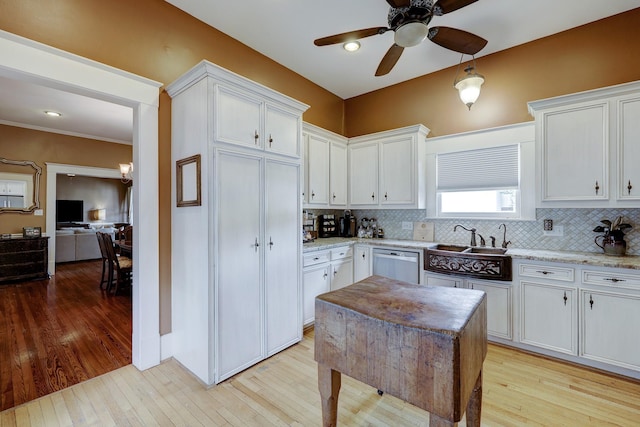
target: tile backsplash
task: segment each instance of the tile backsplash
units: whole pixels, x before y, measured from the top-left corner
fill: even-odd
[[[433,222],[435,226],[434,241],[459,244],[470,244],[470,233],[464,230],[452,231],[455,225],[460,224],[468,228],[476,228],[478,233],[485,238],[487,245],[490,245],[490,236],[496,237],[496,246],[500,246],[503,239],[503,230],[498,228],[500,224],[505,223],[507,228],[506,239],[511,241],[509,247],[520,248],[576,251],[601,253],[602,249],[594,243],[594,238],[599,234],[592,231],[604,219],[614,220],[618,216],[623,216],[624,222],[629,223],[634,227],[624,236],[627,243],[627,255],[640,255],[640,208],[609,209],[575,208],[536,209],[536,221],[454,219],[428,219],[424,210],[351,210],[358,221],[362,218],[376,218],[379,227],[384,228],[385,238],[398,239],[413,239],[413,231],[402,229],[402,222]],[[554,227],[558,225],[563,226],[564,234],[560,237],[543,236],[544,219],[552,219]],[[332,213],[339,217],[344,211],[307,210],[316,214]],[[481,243],[478,236],[477,243]]]

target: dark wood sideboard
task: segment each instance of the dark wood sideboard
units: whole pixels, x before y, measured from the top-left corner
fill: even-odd
[[[48,237],[36,237],[32,238],[22,238],[0,239],[0,283],[10,281],[24,280],[43,279],[49,278],[48,269]]]

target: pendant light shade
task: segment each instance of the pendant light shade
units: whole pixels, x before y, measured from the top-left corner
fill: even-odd
[[[484,83],[484,76],[475,72],[475,58],[473,64],[466,67],[465,70],[466,74],[462,77],[454,81],[454,86],[459,92],[460,100],[470,109],[472,105],[476,102],[479,96],[482,84]]]

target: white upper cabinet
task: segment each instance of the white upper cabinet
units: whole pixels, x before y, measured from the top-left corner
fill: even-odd
[[[542,197],[543,201],[564,200],[606,200],[608,196],[608,158],[609,140],[607,120],[609,112],[607,102],[585,103],[571,108],[561,108],[543,112],[540,125],[542,150]]]
[[[304,206],[310,208],[344,208],[347,204],[347,138],[329,131],[307,123],[303,123],[304,145],[305,149],[304,158],[305,177],[304,194]]]
[[[330,168],[329,175],[329,189],[330,197],[329,202],[332,207],[347,207],[347,146],[343,142],[331,141],[329,150],[330,154],[329,167]]]
[[[417,125],[353,138],[349,140],[348,154],[349,192],[349,208],[377,208],[412,209],[425,208],[426,192],[426,139],[429,129],[421,125]]]
[[[349,162],[349,205],[353,208],[375,205],[379,204],[378,179],[378,173],[379,147],[378,143],[364,143],[356,145],[349,146],[348,152]]]
[[[326,207],[329,202],[329,150],[330,144],[328,140],[312,134],[306,134],[305,148],[307,148],[307,152],[305,156],[308,161],[306,165],[306,181],[307,185],[306,198],[306,204],[310,207]]]
[[[617,104],[618,116],[618,163],[619,167],[617,185],[617,195],[620,200],[640,200],[640,169],[637,164],[640,160],[640,95],[628,98],[620,99]]]
[[[640,136],[640,122],[637,118],[640,113],[640,81],[542,100],[529,102],[529,111],[535,117],[538,172],[538,207],[617,207],[634,206],[630,202],[640,200],[640,172],[635,166],[640,156],[640,150],[637,141]]]
[[[214,93],[215,101],[214,116],[215,120],[214,133],[213,139],[217,142],[228,143],[266,151],[297,158],[301,157],[301,135],[300,130],[302,121],[299,112],[294,108],[288,109],[286,103],[272,101],[262,93],[268,90],[257,85],[257,92],[248,91],[225,82],[216,83]],[[278,101],[287,98],[282,96]]]

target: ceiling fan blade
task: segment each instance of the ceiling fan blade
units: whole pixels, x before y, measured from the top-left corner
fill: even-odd
[[[387,0],[387,2],[391,7],[396,8],[404,7],[408,7],[411,5],[411,1],[409,0]]]
[[[486,46],[487,40],[468,32],[453,28],[440,26],[442,27],[433,27],[429,29],[428,38],[435,43],[445,48],[465,54],[474,55]]]
[[[388,28],[384,27],[374,27],[372,28],[364,29],[352,31],[348,32],[325,37],[317,39],[313,42],[317,46],[322,46],[343,43],[375,35],[382,34],[389,30]]]
[[[391,47],[387,52],[381,61],[376,71],[375,76],[380,76],[388,74],[396,64],[400,57],[403,52],[404,48],[394,43]]]
[[[446,14],[454,11],[469,5],[477,1],[478,0],[439,0],[434,7],[435,9],[439,9],[439,13],[435,14]]]

